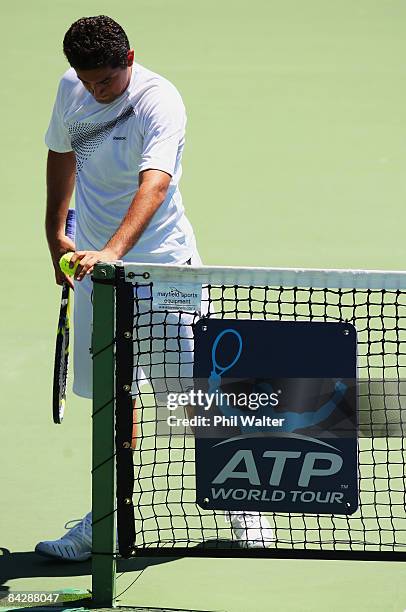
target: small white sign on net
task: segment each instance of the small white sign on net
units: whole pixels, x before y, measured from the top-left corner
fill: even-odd
[[[202,290],[202,285],[197,283],[189,283],[169,281],[154,281],[152,288],[153,310],[160,310],[196,312],[201,312]]]

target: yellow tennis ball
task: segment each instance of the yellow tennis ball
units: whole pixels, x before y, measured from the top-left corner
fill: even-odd
[[[79,263],[80,262],[76,262],[73,268],[69,266],[71,258],[74,253],[73,252],[69,252],[62,255],[62,256],[59,261],[59,265],[61,270],[68,276],[72,276],[74,275],[76,270]]]

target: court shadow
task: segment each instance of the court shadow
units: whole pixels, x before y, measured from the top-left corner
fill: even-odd
[[[0,547],[0,609],[10,590],[6,583],[10,580],[37,577],[58,577],[91,575],[91,561],[76,563],[56,561],[42,557],[33,552],[11,552],[7,549]],[[178,560],[184,556],[180,554],[176,556],[151,556],[117,560],[117,572],[123,573],[128,572],[140,572],[150,567]],[[55,610],[61,611],[65,608],[74,609],[92,609],[92,599],[84,595],[83,598],[62,602],[55,607],[39,608],[31,607],[19,608],[17,612],[31,612],[35,609],[45,612]],[[207,612],[207,611],[199,609],[136,607],[141,612]],[[219,548],[223,542],[219,540],[213,540],[205,543],[206,548]],[[201,545],[190,548],[199,549]]]
[[[33,552],[15,552],[13,553],[6,549],[0,547],[0,591],[8,590],[4,583],[10,580],[14,579],[36,577],[58,577],[91,575],[91,560],[77,563],[58,561],[47,559]],[[173,561],[180,557],[172,556],[174,557],[141,557],[129,559],[117,559],[117,570],[120,572],[142,571],[148,567]]]
[[[238,541],[226,539],[218,539],[212,538],[214,539],[209,539],[204,542],[205,543],[197,544],[194,548],[195,551],[207,549],[213,550],[214,549],[226,551],[226,550],[241,549],[241,545]]]

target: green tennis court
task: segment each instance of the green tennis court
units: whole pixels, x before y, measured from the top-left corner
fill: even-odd
[[[50,5],[42,0],[36,3],[2,4],[3,143],[2,186],[3,203],[2,358],[1,381],[3,416],[0,457],[3,468],[1,512],[0,567],[3,591],[64,591],[68,609],[85,606],[91,586],[91,563],[57,564],[41,559],[32,552],[38,540],[61,536],[65,522],[80,517],[90,509],[91,432],[90,403],[69,394],[64,425],[54,426],[51,417],[51,375],[59,291],[54,285],[43,227],[45,199],[45,148],[43,141],[59,77],[67,69],[60,43],[68,25],[81,16],[106,13],[124,25],[136,50],[136,60],[172,80],[181,92],[188,110],[188,127],[181,186],[186,209],[196,231],[200,252],[207,265],[404,270],[404,221],[406,134],[404,117],[406,44],[404,34],[406,8],[401,1],[368,0],[335,2],[288,0],[282,3],[271,0],[189,3],[184,0],[123,2],[115,8],[105,2],[58,0]],[[145,609],[164,609],[226,611],[298,610],[403,611],[406,607],[405,569],[402,563],[385,562],[254,559],[197,559],[163,557],[118,561],[118,604]],[[403,464],[402,438],[391,437],[393,463]],[[375,449],[377,457],[387,449],[382,438]],[[391,527],[401,530],[403,520],[400,515]],[[396,492],[396,504],[403,504],[403,492]],[[385,468],[378,466],[378,477],[385,478]],[[365,453],[371,452],[365,438]]]

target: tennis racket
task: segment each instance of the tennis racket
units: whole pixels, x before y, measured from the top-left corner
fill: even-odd
[[[53,420],[55,424],[61,424],[63,420],[65,407],[67,375],[68,370],[69,348],[70,314],[70,286],[64,281],[62,288],[62,292],[57,332],[54,364],[53,387],[53,402],[52,406]],[[65,233],[70,239],[74,240],[75,230],[75,210],[69,209],[66,222]]]
[[[212,355],[212,370],[208,379],[209,387],[208,393],[213,393],[220,388],[222,376],[237,363],[241,355],[243,343],[240,333],[233,329],[229,328],[224,330],[218,334],[212,346],[211,357]],[[222,339],[227,335],[231,335],[235,336],[238,342],[235,354],[227,365],[222,365],[217,362],[217,350]]]

